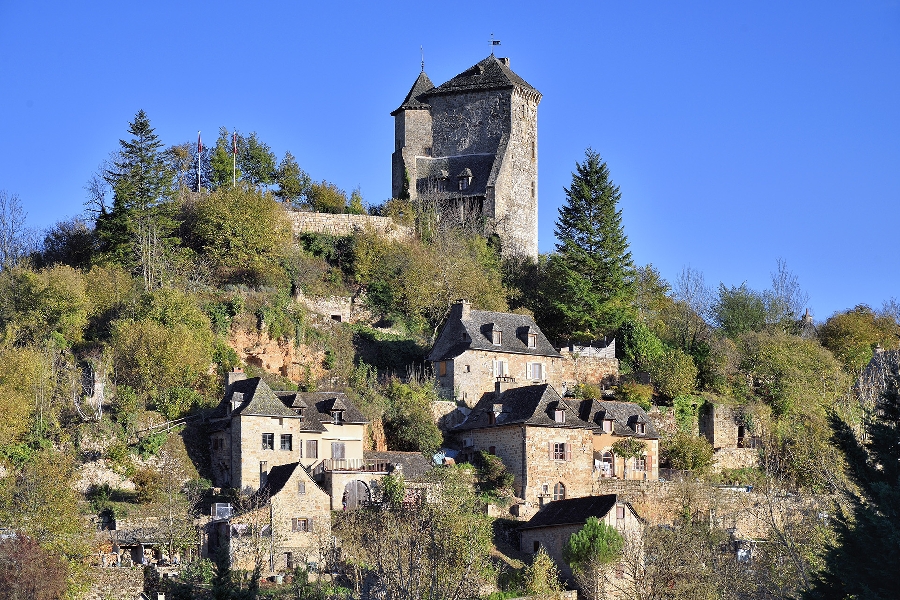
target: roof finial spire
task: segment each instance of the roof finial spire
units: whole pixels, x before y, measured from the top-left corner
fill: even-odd
[[[420,46],[421,60],[421,72],[425,73],[424,72],[424,53],[423,46]]]

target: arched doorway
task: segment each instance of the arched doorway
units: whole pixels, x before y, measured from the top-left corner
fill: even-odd
[[[345,510],[357,509],[362,503],[369,502],[371,499],[369,488],[363,481],[355,480],[346,484],[342,500],[342,505]]]

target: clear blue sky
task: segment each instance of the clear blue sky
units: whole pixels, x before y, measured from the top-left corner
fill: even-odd
[[[41,228],[82,211],[85,181],[117,143],[137,110],[143,108],[167,145],[194,140],[198,129],[212,143],[220,125],[256,132],[280,156],[289,149],[313,178],[330,180],[349,191],[359,185],[367,202],[378,203],[389,196],[393,125],[389,112],[400,103],[419,71],[419,45],[425,46],[426,72],[439,84],[488,55],[490,34],[503,41],[496,54],[510,57],[512,68],[544,94],[539,111],[540,248],[552,250],[554,222],[574,165],[589,145],[602,155],[621,189],[625,228],[637,264],[652,263],[671,281],[686,264],[703,272],[708,282],[765,288],[780,256],[798,276],[818,320],[861,302],[877,306],[900,293],[897,239],[900,228],[900,2],[896,0],[847,2],[401,2],[56,2],[0,0],[0,188],[21,196],[33,227]]]

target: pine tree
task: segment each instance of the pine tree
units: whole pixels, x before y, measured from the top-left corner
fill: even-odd
[[[235,167],[235,159],[233,155],[233,135],[224,127],[220,127],[216,145],[210,157],[210,183],[213,190],[226,186],[230,188],[234,183],[235,179],[241,179],[242,175],[241,171]],[[243,139],[235,132],[238,137],[238,144]]]
[[[576,340],[592,340],[607,334],[616,329],[634,313],[635,271],[622,224],[622,215],[617,206],[621,196],[619,188],[610,180],[608,167],[596,152],[588,148],[584,163],[577,163],[570,187],[565,189],[567,203],[560,208],[555,232],[559,242],[548,263],[548,283],[554,290],[550,297],[548,330],[559,337]]]
[[[847,493],[848,502],[836,516],[837,542],[826,555],[826,568],[815,581],[807,598],[819,600],[841,600],[848,598],[883,600],[897,598],[900,567],[900,386],[900,374],[896,370],[888,380],[888,387],[875,417],[867,426],[867,441],[860,441],[845,423],[835,420],[835,435],[837,443],[845,450],[851,477],[858,489]]]
[[[162,232],[169,233],[173,226],[170,219],[165,218],[165,204],[172,194],[174,173],[168,168],[162,151],[163,145],[155,133],[145,112],[141,109],[129,125],[128,132],[132,137],[129,141],[120,140],[120,150],[111,168],[104,173],[104,178],[113,190],[113,204],[109,212],[102,212],[97,220],[97,233],[103,250],[117,263],[129,265],[133,262],[133,245],[141,223],[151,219]]]

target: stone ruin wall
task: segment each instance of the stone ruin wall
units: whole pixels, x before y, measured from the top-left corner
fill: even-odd
[[[346,236],[370,230],[392,241],[399,241],[409,239],[413,236],[412,228],[396,224],[390,217],[349,214],[339,214],[293,211],[287,211],[294,236],[304,233],[314,233],[338,236]]]
[[[861,373],[855,386],[861,403],[864,407],[871,408],[881,401],[881,396],[887,388],[887,378],[893,373],[900,372],[900,350],[890,350],[882,351],[876,350],[871,360]]]

